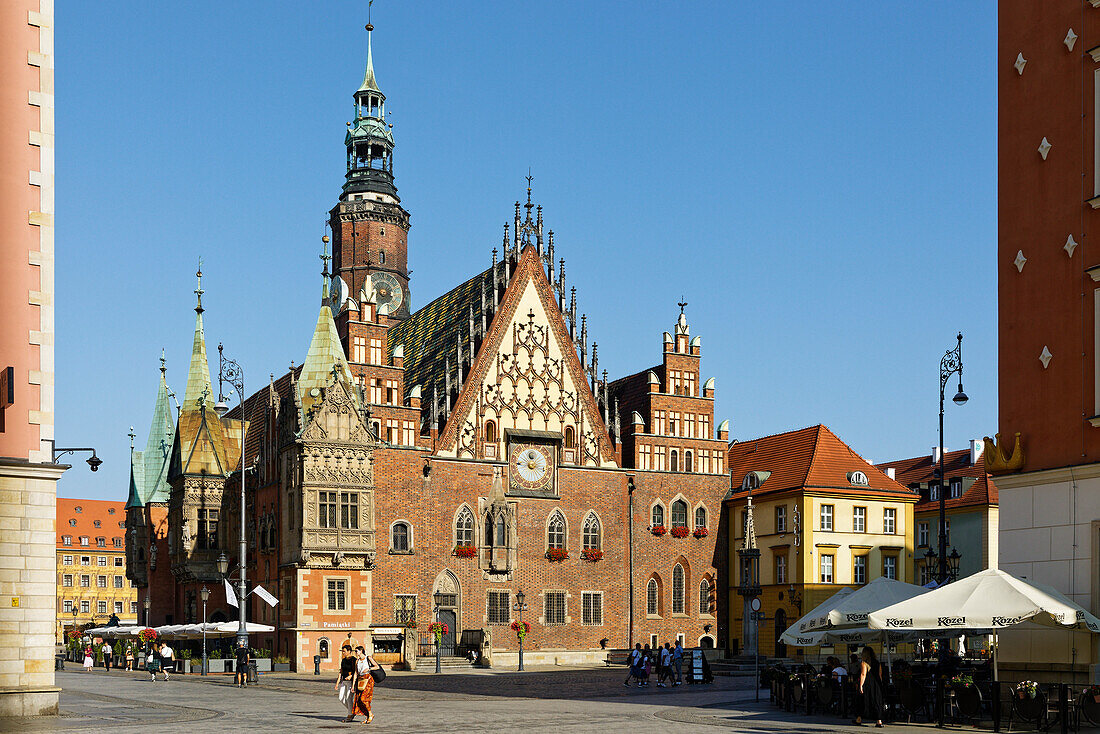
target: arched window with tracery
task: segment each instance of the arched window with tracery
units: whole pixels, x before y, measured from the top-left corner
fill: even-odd
[[[707,525],[706,510],[704,507],[699,507],[695,509],[694,524],[696,529],[705,529]]]
[[[549,521],[547,528],[547,546],[551,549],[564,549],[566,544],[566,527],[565,520],[560,511],[555,511]]]
[[[647,585],[647,615],[654,616],[659,616],[659,585],[656,578],[651,578]]]
[[[460,512],[456,520],[455,529],[455,538],[456,546],[461,547],[472,547],[474,534],[474,520],[472,512],[468,508],[464,507]]]
[[[671,506],[671,525],[673,528],[678,527],[687,527],[688,510],[686,502],[682,500],[675,500]]]
[[[700,582],[700,596],[699,613],[703,615],[708,615],[712,613],[711,587],[709,579],[705,578]]]
[[[673,569],[672,576],[672,610],[673,614],[683,614],[685,609],[685,573],[682,564],[676,564]]]
[[[599,521],[595,514],[589,514],[585,521],[583,529],[583,549],[588,550],[599,550],[601,547],[601,531]]]

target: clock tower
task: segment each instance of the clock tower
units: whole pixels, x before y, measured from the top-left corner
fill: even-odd
[[[338,203],[330,212],[329,224],[332,232],[333,250],[333,298],[360,301],[373,294],[378,313],[402,321],[410,314],[407,260],[407,235],[410,224],[409,213],[401,207],[394,181],[392,124],[386,123],[385,96],[378,87],[373,66],[371,41],[372,25],[367,24],[368,44],[366,68],[362,83],[354,94],[354,120],[347,123],[345,142],[347,152],[345,181]]]

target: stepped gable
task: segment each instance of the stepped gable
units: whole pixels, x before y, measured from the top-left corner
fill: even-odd
[[[860,456],[823,424],[731,444],[727,454],[727,462],[736,488],[730,497],[742,497],[749,493],[740,489],[739,481],[750,471],[772,472],[757,490],[752,491],[755,496],[805,488],[832,490],[859,495],[902,495],[911,499],[914,493]],[[859,470],[866,474],[869,484],[865,487],[853,486],[848,478],[848,473]]]
[[[445,382],[446,358],[450,357],[453,369],[456,358],[456,344],[462,342],[464,354],[469,354],[469,310],[472,305],[475,322],[480,323],[483,287],[489,295],[487,299],[492,300],[492,268],[488,268],[421,308],[406,320],[390,327],[388,334],[388,350],[390,357],[398,346],[404,345],[404,384],[410,389],[417,385],[421,385],[425,409],[429,409],[433,386],[442,394]]]
[[[970,449],[956,450],[944,453],[944,470],[947,477],[967,477],[974,478],[974,482],[958,497],[953,498],[949,497],[945,500],[947,508],[999,504],[998,490],[992,477],[985,472],[984,460],[980,459],[977,463],[970,463]],[[878,467],[883,470],[890,468],[895,469],[895,479],[906,487],[917,483],[926,485],[935,480],[934,473],[939,467],[938,462],[933,465],[930,453],[916,457],[879,463]],[[927,500],[928,494],[922,494],[922,498],[915,507],[917,512],[938,507],[938,501]]]
[[[640,406],[644,406],[650,392],[648,376],[650,372],[656,374],[661,385],[666,384],[665,377],[665,367],[663,363],[611,382],[608,386],[608,394],[612,404],[617,398],[625,415],[625,419],[629,419],[629,411],[638,410]]]

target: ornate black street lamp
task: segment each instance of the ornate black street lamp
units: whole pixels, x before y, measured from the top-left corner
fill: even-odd
[[[436,650],[436,662],[435,671],[437,674],[441,673],[441,658],[442,634],[438,632],[433,635],[436,642],[435,646]],[[440,614],[444,595],[440,592],[436,592],[433,596],[435,604],[435,609],[436,625],[441,624],[440,619]]]
[[[957,345],[955,349],[947,351],[941,360],[940,368],[939,413],[939,516],[938,569],[937,582],[941,584],[948,583],[949,577],[947,544],[946,495],[948,485],[945,475],[944,437],[944,402],[946,385],[954,374],[958,374],[958,391],[952,399],[956,405],[963,406],[969,399],[963,390],[962,379],[963,365],[961,355],[962,332],[957,334]]]
[[[222,392],[222,382],[227,382],[238,392],[242,433],[241,438],[240,468],[241,472],[240,500],[239,558],[238,601],[239,625],[236,637],[238,647],[248,648],[249,641],[246,623],[246,601],[247,597],[246,564],[247,545],[246,538],[246,487],[245,454],[247,424],[244,412],[245,395],[243,370],[236,361],[224,358],[222,343],[219,343],[219,405],[216,409],[221,417],[226,409],[223,403],[225,396]]]
[[[513,605],[513,610],[518,612],[521,631],[523,628],[523,613],[528,607],[525,601],[525,596],[521,589],[516,593],[516,601]],[[519,635],[518,672],[524,671],[523,650],[525,631]]]
[[[204,585],[200,592],[203,605],[203,630],[202,653],[202,668],[201,675],[207,675],[207,655],[206,634],[207,612],[207,604],[210,594],[209,589]]]

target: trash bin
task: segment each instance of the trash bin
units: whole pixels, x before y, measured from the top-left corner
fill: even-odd
[[[253,684],[258,682],[257,664],[255,660],[250,660],[247,665],[247,683]]]
[[[315,668],[314,674],[320,676],[320,669],[321,655],[314,655],[313,659]]]
[[[55,671],[64,671],[64,667],[65,657],[64,653],[60,653],[55,656]]]

